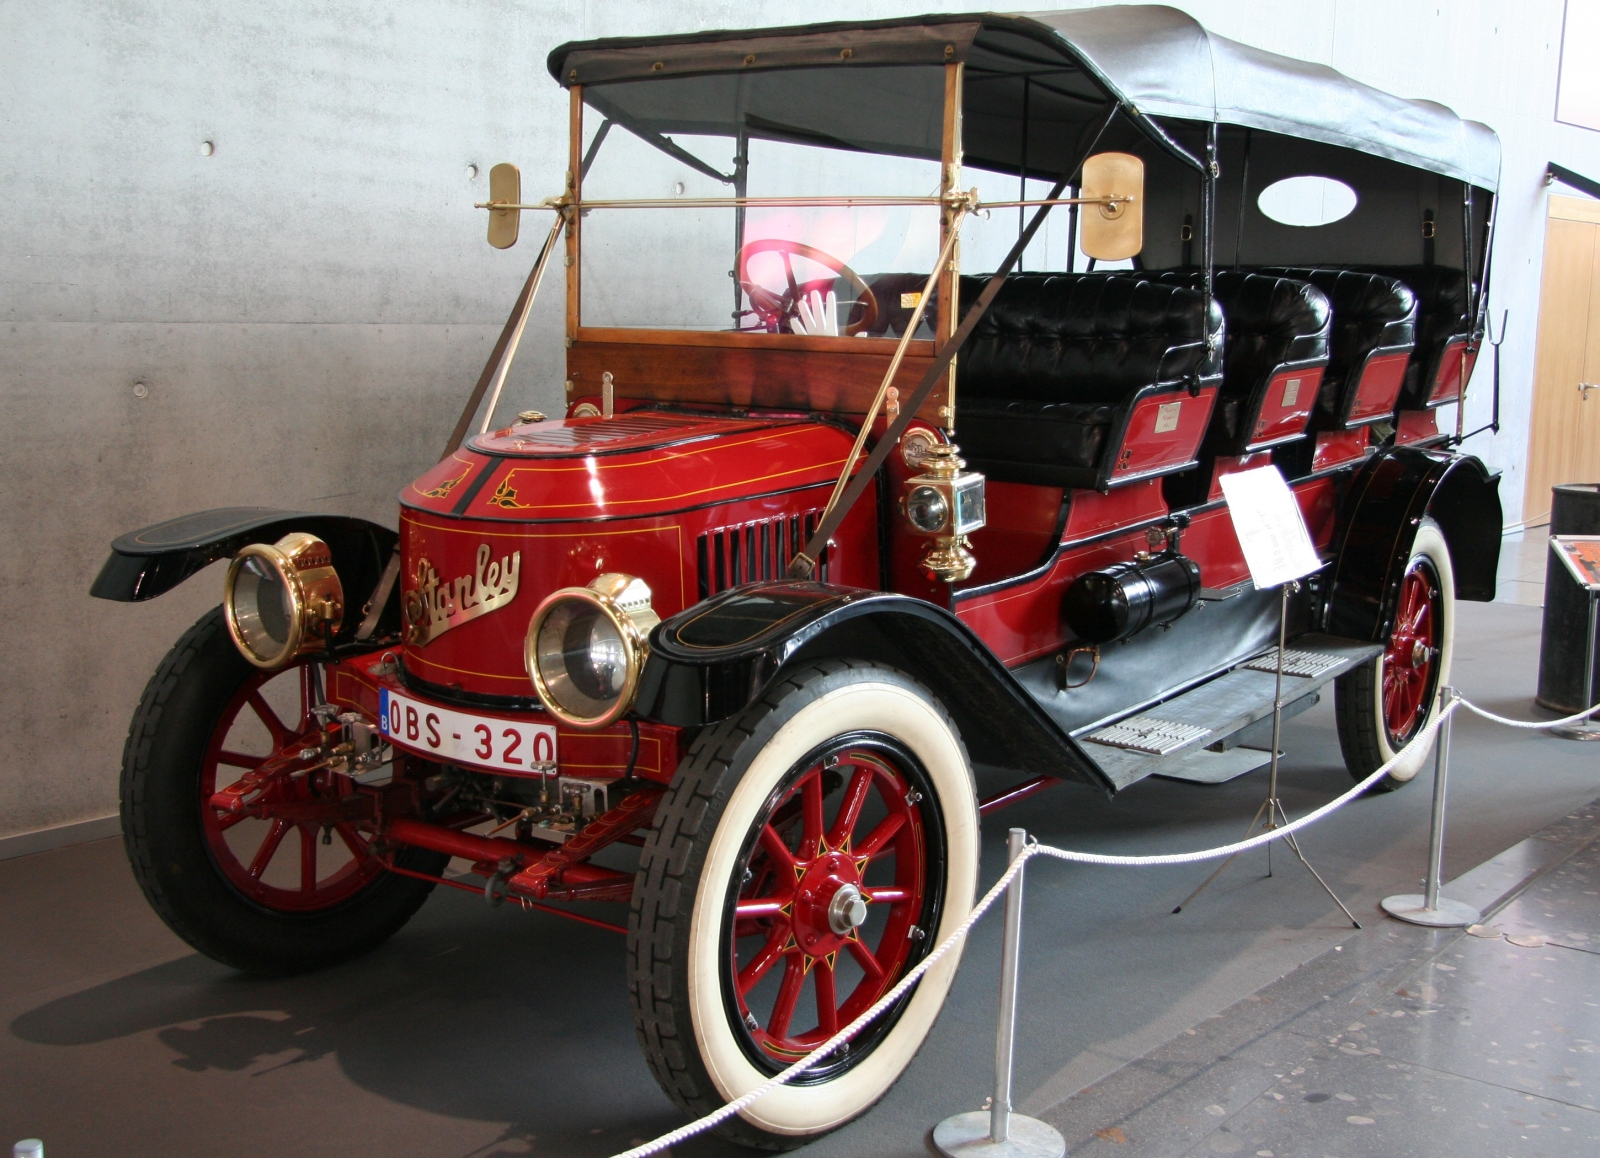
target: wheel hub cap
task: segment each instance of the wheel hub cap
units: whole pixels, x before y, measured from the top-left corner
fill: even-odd
[[[843,884],[836,890],[828,906],[828,923],[834,933],[842,936],[864,923],[867,915],[866,902],[859,888],[852,884]]]

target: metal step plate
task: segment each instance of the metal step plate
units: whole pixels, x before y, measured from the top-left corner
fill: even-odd
[[[1089,741],[1158,756],[1162,756],[1191,745],[1195,741],[1209,735],[1210,729],[1202,726],[1141,715],[1127,718],[1086,737]]]
[[[1285,675],[1306,678],[1315,678],[1346,664],[1348,657],[1344,655],[1292,649],[1285,649],[1283,669]],[[1246,669],[1275,674],[1277,670],[1277,651],[1275,648],[1254,658],[1243,665]]]

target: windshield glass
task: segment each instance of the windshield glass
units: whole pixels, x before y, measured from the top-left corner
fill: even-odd
[[[586,114],[582,198],[586,204],[581,241],[582,322],[589,327],[631,327],[897,338],[903,333],[938,255],[939,215],[936,204],[704,206],[694,202],[701,198],[850,198],[931,199],[938,195],[940,172],[935,133],[932,156],[867,154],[869,143],[840,140],[839,110],[802,109],[813,120],[827,120],[827,134],[790,108],[788,124],[776,125],[775,94],[762,87],[792,76],[754,74],[729,80],[679,123],[702,129],[734,128],[733,133],[666,131],[674,122],[605,119],[591,110]],[[938,128],[942,105],[942,69],[906,68],[855,71],[920,75],[921,118]],[[600,87],[669,93],[680,81],[661,81]],[[606,207],[595,202],[640,199],[664,202],[660,207]],[[933,315],[927,311],[918,336],[931,336]],[[586,91],[586,99],[617,112],[618,101],[597,101]]]

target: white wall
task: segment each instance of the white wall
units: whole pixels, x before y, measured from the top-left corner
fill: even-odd
[[[393,0],[320,4],[0,0],[0,428],[7,440],[0,458],[0,582],[6,613],[0,639],[0,837],[114,812],[121,740],[143,684],[173,639],[218,597],[213,573],[151,603],[128,606],[90,600],[85,593],[115,533],[190,510],[237,503],[346,511],[394,523],[396,489],[432,461],[508,310],[533,248],[493,252],[482,241],[487,166],[506,158],[521,164],[527,194],[556,193],[564,165],[565,96],[545,74],[544,55],[564,39],[889,15],[970,4],[820,0],[810,4],[495,0]],[[1498,129],[1506,147],[1493,309],[1509,308],[1503,435],[1473,447],[1505,472],[1506,511],[1519,516],[1542,240],[1545,161],[1600,176],[1600,134],[1553,123],[1561,1],[1416,3],[1409,0],[1197,1],[1181,5],[1226,36],[1334,66],[1380,88],[1441,101]],[[559,406],[561,288],[553,278],[534,318],[504,409]],[[1470,426],[1487,416],[1486,376],[1480,375]]]

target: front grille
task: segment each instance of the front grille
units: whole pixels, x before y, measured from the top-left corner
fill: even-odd
[[[789,564],[813,534],[822,515],[820,510],[805,513],[746,523],[709,531],[698,537],[698,591],[701,599],[745,583],[783,579]],[[827,581],[828,552],[824,550],[813,577],[820,581]]]

